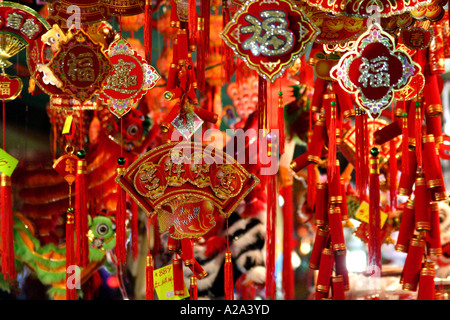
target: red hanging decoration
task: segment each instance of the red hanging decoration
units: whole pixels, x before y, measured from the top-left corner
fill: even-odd
[[[1,255],[2,271],[4,278],[10,281],[14,280],[16,278],[15,259],[14,249],[13,228],[12,196],[11,182],[11,178],[4,173],[1,173],[1,184],[0,188],[1,198],[1,236],[2,250]]]
[[[152,55],[151,57],[152,45],[152,25],[153,21],[152,16],[153,12],[152,7],[152,0],[145,0],[145,9],[144,14],[145,18],[144,25],[144,41],[145,55],[145,59],[149,65],[150,63],[151,65],[151,61]]]
[[[198,294],[197,281],[197,277],[194,275],[193,274],[190,278],[190,300],[198,300]]]
[[[284,200],[284,203],[282,207],[283,217],[283,257],[282,280],[282,285],[284,293],[284,300],[293,300],[295,296],[294,282],[294,274],[292,264],[293,238],[292,234],[293,230],[293,217],[294,213],[293,208],[293,195],[292,184],[293,183],[289,182],[280,188],[280,194]]]
[[[71,282],[69,281],[71,276],[73,275],[69,272],[69,268],[73,268],[76,259],[75,254],[75,229],[74,224],[75,226],[74,208],[68,207],[66,215],[66,300],[77,300],[78,297],[75,286],[70,286]]]
[[[234,293],[233,272],[233,267],[231,257],[231,253],[228,249],[225,253],[225,263],[224,267],[225,277],[224,290],[225,296],[225,300],[234,300]]]
[[[174,290],[174,294],[177,295],[184,295],[184,286],[185,286],[184,282],[183,267],[183,263],[182,259],[178,258],[174,258],[172,262],[173,270]]]
[[[379,162],[379,158],[378,156],[379,152],[377,148],[372,148],[370,152],[372,156],[370,160],[369,193],[369,217],[368,240],[368,264],[369,268],[376,268],[381,271],[382,264],[381,253],[381,242],[380,201]]]
[[[154,271],[153,262],[153,256],[149,252],[146,257],[146,300],[153,300],[154,298],[154,293],[153,274],[153,269]]]
[[[139,246],[138,240],[139,242],[139,229],[138,231],[139,223],[139,215],[138,206],[136,202],[130,199],[131,205],[131,221],[130,225],[131,229],[131,251],[133,259],[134,260],[136,261],[138,257],[139,251],[138,244]]]
[[[75,223],[76,245],[76,264],[80,267],[86,267],[89,261],[89,248],[87,236],[88,228],[88,219],[87,196],[88,191],[86,177],[86,169],[87,163],[85,159],[85,154],[83,150],[80,150],[77,154],[78,158],[77,165],[77,171],[75,181]]]
[[[126,263],[126,242],[127,238],[126,227],[127,212],[126,199],[126,193],[124,189],[119,185],[117,185],[118,195],[118,199],[116,211],[116,255],[118,264],[123,265]],[[117,176],[119,177],[122,176],[124,172],[125,158],[121,157],[118,160]]]

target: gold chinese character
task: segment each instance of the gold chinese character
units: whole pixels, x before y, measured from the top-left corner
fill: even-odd
[[[72,174],[75,170],[75,166],[74,162],[70,159],[67,159],[65,162],[65,171],[69,173],[70,174]]]
[[[226,193],[230,194],[234,192],[235,188],[231,185],[234,179],[235,181],[236,177],[233,168],[228,166],[223,166],[222,169],[222,175],[218,176],[218,178],[220,182],[220,189]]]
[[[95,79],[95,73],[93,67],[93,62],[92,58],[93,54],[89,52],[85,53],[82,53],[77,56],[71,52],[68,53],[70,57],[68,61],[69,70],[68,75],[71,79],[73,81],[93,82]]]
[[[6,19],[7,21],[6,27],[9,27],[14,29],[19,30],[22,24],[23,16],[15,12],[10,12],[12,13],[9,13]]]
[[[145,183],[145,188],[150,191],[156,190],[159,186],[160,179],[155,176],[157,169],[156,167],[145,167],[141,172],[143,173],[140,178],[141,181]]]
[[[0,82],[0,94],[3,95],[10,95],[10,83],[8,82]]]
[[[22,26],[21,31],[30,39],[34,37],[39,31],[39,27],[38,24],[35,23],[34,19],[33,19],[29,18],[31,19],[27,19]]]
[[[421,47],[424,43],[424,37],[423,33],[419,32],[412,32],[410,37],[410,41],[413,46],[416,47]]]

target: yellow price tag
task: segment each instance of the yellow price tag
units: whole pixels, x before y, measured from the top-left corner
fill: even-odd
[[[73,119],[73,116],[71,115],[69,115],[65,120],[62,132],[62,134],[69,134],[70,132]]]
[[[160,301],[161,300],[181,300],[186,298],[190,296],[187,288],[185,284],[184,291],[184,295],[175,295],[174,292],[173,269],[172,263],[166,266],[153,271],[154,283],[154,287]]]
[[[0,172],[5,174],[10,177],[15,169],[18,163],[18,160],[7,153],[7,152],[0,148]]]
[[[363,201],[357,211],[355,215],[355,218],[366,223],[369,223],[369,203]],[[388,214],[380,210],[380,228],[383,228],[384,224],[388,218]]]

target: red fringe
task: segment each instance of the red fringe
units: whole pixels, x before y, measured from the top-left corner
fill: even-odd
[[[408,133],[409,131],[407,123],[408,123],[407,118],[408,117],[404,117],[402,120],[402,173],[406,174],[409,170],[409,158],[408,160],[409,151],[408,153],[409,147],[409,135]]]
[[[144,14],[145,18],[144,27],[144,41],[145,53],[146,63],[151,64],[152,39],[152,12],[152,0],[146,0],[145,5],[145,10]]]
[[[67,288],[67,284],[69,284],[69,279],[72,275],[67,272],[67,268],[75,266],[75,245],[74,241],[75,231],[75,223],[74,218],[75,220],[74,214],[68,211],[66,215],[66,300],[77,300],[77,295],[76,288]]]
[[[335,172],[334,168],[336,161],[336,108],[332,106],[331,105],[329,109],[330,115],[330,125],[328,135],[328,170],[330,177],[330,181],[332,180]]]
[[[126,263],[126,219],[127,215],[126,204],[126,194],[123,188],[118,185],[118,198],[116,214],[116,253],[118,264],[122,265]]]
[[[292,236],[294,231],[293,228],[293,218],[294,214],[293,209],[293,202],[292,185],[288,184],[280,189],[280,194],[284,200],[284,204],[282,208],[283,216],[283,258],[282,281],[282,285],[285,296],[284,295],[285,300],[293,300],[295,295],[294,282],[294,277],[292,265],[291,260],[291,255],[293,248],[293,241]]]
[[[284,106],[282,105],[278,107],[278,119],[279,139],[279,150],[280,154],[284,154],[285,150],[285,130],[284,111]]]
[[[2,203],[1,208],[1,232],[2,254],[1,260],[2,264],[2,271],[4,278],[10,281],[16,278],[15,260],[14,249],[13,221],[12,204],[12,192],[10,179],[11,178],[2,173],[1,178],[1,199]]]
[[[422,168],[422,120],[423,122],[422,115],[422,111],[420,106],[415,108],[415,113],[416,111],[415,118],[415,133],[416,147],[416,151],[417,165]]]
[[[266,288],[265,286],[266,299],[275,300],[276,296],[275,267],[275,225],[276,221],[277,201],[277,175],[272,175],[267,177],[266,185],[267,199],[267,207],[266,230]]]
[[[76,244],[75,248],[76,254],[76,264],[80,267],[86,267],[89,261],[89,248],[87,236],[88,228],[87,194],[88,190],[86,178],[86,164],[84,160],[78,160],[77,167],[77,171],[75,183],[75,224]]]
[[[225,82],[229,83],[231,79],[234,70],[233,57],[233,52],[231,48],[222,40],[223,57],[224,69]],[[223,29],[230,21],[230,13],[228,4],[228,0],[222,0],[222,5]]]
[[[139,223],[138,218],[138,206],[136,202],[135,201],[131,201],[131,251],[133,259],[135,262],[137,260],[139,252],[138,245],[139,236],[138,223]]]
[[[225,259],[224,270],[225,274],[224,279],[224,288],[225,300],[234,300],[234,290],[233,271],[233,267],[231,259],[231,253],[228,249],[225,253]]]
[[[192,275],[190,279],[190,300],[198,300],[198,296],[197,281],[197,277],[194,275]]]
[[[197,33],[197,29],[198,17],[196,5],[196,0],[190,0],[188,1],[189,11],[189,22],[188,20],[189,28],[189,43],[193,45],[195,42],[194,38],[195,40]]]
[[[369,200],[369,215],[368,246],[368,261],[369,266],[376,266],[381,270],[382,263],[381,258],[381,251],[380,234],[381,230],[380,225],[380,194],[379,173],[370,173]],[[373,166],[378,166],[378,162],[377,164],[373,164]]]
[[[153,258],[150,252],[147,256],[146,273],[146,300],[153,300],[154,298],[154,293],[153,274]]]
[[[393,140],[390,140],[390,151],[389,168],[389,172],[390,194],[390,204],[391,210],[395,211],[397,206],[397,175],[398,171],[397,166],[397,162],[396,153],[397,153],[395,140],[391,139]]]

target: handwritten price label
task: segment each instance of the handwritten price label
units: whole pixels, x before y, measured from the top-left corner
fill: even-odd
[[[154,283],[154,287],[159,299],[162,300],[181,300],[189,297],[189,293],[186,284],[184,290],[184,295],[175,295],[174,291],[173,270],[172,263],[166,266],[153,271]]]
[[[18,160],[13,157],[5,151],[4,150],[0,148],[0,172],[5,174],[10,177],[15,169],[18,163]]]

